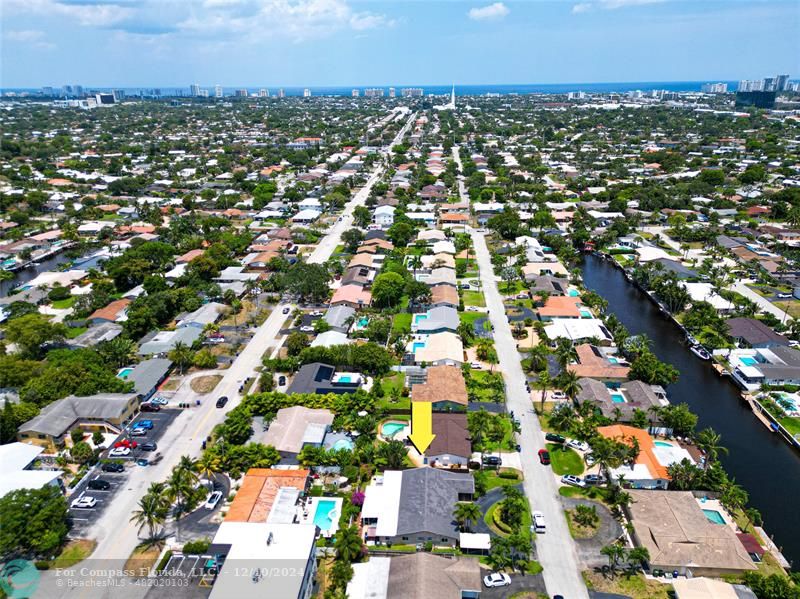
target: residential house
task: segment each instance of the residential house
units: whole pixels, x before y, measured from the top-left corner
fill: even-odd
[[[464,360],[463,344],[459,335],[449,332],[444,332],[428,335],[417,335],[408,343],[407,352],[413,355],[414,364],[447,365],[453,365],[460,366]]]
[[[457,309],[460,302],[458,293],[455,287],[448,284],[432,285],[431,288],[431,298],[430,305],[433,307],[445,306]]]
[[[127,318],[127,310],[131,300],[125,298],[113,301],[106,306],[93,312],[87,319],[91,324],[96,325],[103,323],[113,323],[124,322]]]
[[[458,366],[444,365],[440,366],[430,366],[424,370],[425,383],[411,384],[411,402],[427,402],[431,403],[434,411],[464,411],[468,404],[468,396],[465,381],[461,370]]]
[[[303,365],[295,375],[288,389],[286,394],[326,394],[330,393],[339,394],[353,393],[363,384],[364,378],[361,374],[353,372],[345,372],[337,373],[335,367],[322,363],[317,362]]]
[[[387,471],[373,479],[366,489],[361,515],[361,523],[364,529],[364,539],[369,543],[413,544],[430,542],[436,545],[455,546],[459,538],[459,531],[453,517],[453,511],[457,502],[473,500],[475,487],[472,475],[427,467],[422,467],[401,471]]]
[[[610,387],[601,381],[589,378],[580,378],[579,383],[581,390],[575,399],[579,403],[589,402],[599,408],[605,417],[617,422],[633,422],[638,410],[642,412],[652,419],[651,408],[660,408],[670,404],[662,387],[649,385],[641,381],[628,381],[620,387]]]
[[[262,440],[264,444],[274,446],[285,460],[294,461],[305,445],[322,446],[326,434],[333,421],[334,416],[331,411],[324,409],[312,409],[301,406],[293,406],[278,410],[276,417],[270,424],[268,429]]]
[[[412,318],[411,330],[415,333],[426,334],[433,334],[447,331],[456,332],[460,323],[459,315],[455,308],[442,306],[433,308],[424,313],[414,314]]]
[[[590,318],[592,315],[591,311],[583,307],[580,297],[566,296],[551,296],[546,299],[543,306],[537,309],[536,312],[539,319],[544,322],[548,322],[559,319],[568,318]]]
[[[228,308],[225,304],[214,302],[210,302],[202,305],[198,309],[184,316],[177,321],[177,328],[190,327],[194,327],[202,330],[207,326],[215,323],[219,318]]]
[[[171,351],[179,342],[187,346],[191,346],[202,336],[202,330],[195,327],[185,327],[170,331],[159,331],[149,334],[142,339],[137,353],[142,356],[151,355],[157,355]]]
[[[540,275],[532,278],[530,282],[529,289],[534,296],[543,292],[551,296],[563,296],[567,294],[569,284],[568,279],[556,277],[548,275]]]
[[[335,291],[329,305],[333,307],[341,305],[350,307],[354,309],[359,309],[371,305],[371,293],[360,285],[351,284],[349,285],[343,285]]]
[[[574,342],[582,342],[593,341],[602,345],[607,346],[612,343],[613,337],[607,329],[602,321],[598,319],[583,318],[577,319],[565,318],[561,318],[553,321],[545,327],[545,333],[548,339],[555,341],[561,338],[568,339]]]
[[[386,205],[375,208],[373,212],[373,222],[378,225],[385,228],[391,227],[394,221],[394,217],[395,207]]]
[[[629,367],[620,363],[620,358],[613,356],[608,356],[591,344],[586,343],[575,346],[577,358],[577,363],[568,365],[567,369],[573,371],[580,377],[586,377],[606,381],[624,381],[628,379]]]
[[[525,281],[530,282],[542,275],[558,275],[566,277],[569,274],[566,268],[559,262],[530,262],[522,267],[522,271]]]
[[[303,469],[273,469],[249,468],[225,516],[225,522],[268,522],[281,490],[290,489],[296,491],[298,495],[303,494],[307,491],[310,481],[310,471]]]
[[[332,330],[346,334],[352,325],[356,311],[353,308],[346,305],[340,305],[329,308],[325,313],[324,318]]]
[[[28,443],[12,442],[0,446],[0,497],[5,497],[9,492],[20,490],[35,490],[51,485],[61,489],[60,478],[64,471],[56,469],[48,469],[45,465],[38,469],[33,467],[39,456],[45,449],[40,446]]]
[[[472,454],[470,438],[467,422],[467,415],[463,413],[433,413],[432,418],[432,431],[435,436],[423,457],[424,463],[432,466],[448,468],[454,466],[466,466]]]
[[[800,385],[800,351],[787,346],[774,346],[769,348],[740,349],[729,351],[728,360],[731,374],[735,382],[745,389],[752,391],[758,390],[762,384],[779,386],[788,385]]]
[[[732,318],[725,321],[729,329],[729,334],[740,347],[760,348],[770,348],[778,346],[789,346],[789,340],[785,337],[777,333],[770,327],[759,320],[751,318]]]
[[[154,395],[160,385],[165,380],[172,365],[172,360],[161,358],[155,358],[144,360],[132,367],[124,368],[117,376],[126,381],[133,383],[134,387],[134,392],[138,394],[142,401],[146,401]]]

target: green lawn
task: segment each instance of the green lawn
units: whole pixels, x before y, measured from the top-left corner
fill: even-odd
[[[505,478],[499,476],[497,471],[493,471],[487,470],[481,471],[481,476],[484,477],[487,491],[497,487],[512,486],[522,483],[523,477],[522,473],[513,469],[505,468],[501,468],[500,471],[513,471],[518,473],[519,478],[515,479]]]
[[[463,301],[465,306],[485,307],[485,300],[482,292],[476,291],[463,291]]]
[[[69,339],[74,339],[88,330],[88,327],[75,327],[67,329],[66,337]]]
[[[553,444],[551,443],[546,445],[550,454],[552,470],[558,475],[563,475],[567,474],[578,475],[582,474],[584,470],[584,465],[581,456],[575,451],[559,444]]]
[[[395,388],[402,392],[405,382],[403,373],[398,373],[391,376],[384,377],[380,383],[384,391],[384,397],[379,400],[378,405],[380,409],[410,409],[410,397],[401,395],[398,401],[392,401],[392,390]]]
[[[505,402],[505,394],[502,376],[497,372],[470,370],[467,382],[467,387],[469,395],[473,401],[501,402]]]
[[[406,335],[411,333],[412,314],[406,313],[399,313],[394,316],[392,324],[392,335]]]
[[[68,297],[69,298],[52,302],[52,307],[55,309],[67,309],[72,307],[76,300],[75,296]]]
[[[467,323],[471,325],[476,321],[487,316],[483,313],[479,312],[461,312],[459,314],[460,322]]]

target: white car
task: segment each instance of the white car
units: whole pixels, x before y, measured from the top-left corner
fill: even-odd
[[[500,587],[507,586],[511,584],[511,580],[508,574],[496,572],[488,575],[484,577],[484,584],[486,588]]]
[[[87,509],[94,508],[97,502],[96,498],[89,496],[84,496],[70,502],[71,508],[80,509]]]
[[[300,331],[303,332],[307,333],[314,332],[314,328],[311,326],[302,326],[301,328],[300,326]]]
[[[589,451],[589,445],[585,442],[575,439],[569,439],[566,444],[568,448],[569,447],[577,450],[583,452]]]
[[[310,313],[310,316],[315,317],[323,316],[323,312],[321,311],[314,311]]]
[[[563,391],[555,390],[557,391],[553,391],[550,395],[550,399],[556,401],[562,401],[566,399],[566,395]]]
[[[225,341],[224,337],[209,337],[206,339],[207,343],[214,344],[220,344],[225,343]]]
[[[483,367],[481,363],[477,362],[471,362],[470,365],[471,368],[477,370],[481,370]]]
[[[531,530],[536,533],[542,533],[546,531],[546,526],[544,516],[542,512],[538,511],[532,511],[532,521]]]
[[[221,491],[214,491],[208,498],[204,505],[205,509],[214,509],[217,505],[221,499],[223,495]]]
[[[561,482],[568,485],[579,487],[586,487],[586,483],[580,477],[573,475],[565,475],[561,477]]]
[[[136,427],[130,430],[130,435],[133,436],[147,436],[147,429],[140,427]]]
[[[118,457],[127,456],[131,454],[131,449],[127,447],[120,447],[111,449],[108,453],[109,457]]]

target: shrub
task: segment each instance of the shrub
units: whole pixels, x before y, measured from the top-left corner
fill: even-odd
[[[189,554],[202,555],[207,551],[210,545],[210,540],[206,538],[201,539],[197,539],[186,543],[183,548],[183,554]]]
[[[517,480],[519,479],[519,475],[516,471],[508,469],[504,469],[506,470],[501,470],[498,474],[498,478]]]

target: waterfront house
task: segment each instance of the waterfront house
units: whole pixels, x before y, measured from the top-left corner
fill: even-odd
[[[455,547],[459,538],[459,531],[453,517],[453,511],[458,501],[472,501],[475,490],[474,481],[471,474],[426,467],[421,467],[402,471],[388,471],[374,477],[366,489],[361,518],[365,541],[369,544],[381,543],[402,544],[430,543]]]
[[[586,377],[603,381],[618,382],[627,380],[630,368],[626,365],[621,363],[622,359],[614,355],[607,355],[593,345],[586,343],[575,346],[577,359],[576,363],[567,365],[567,369],[573,371],[580,377]]]
[[[740,347],[761,348],[769,348],[779,346],[789,346],[789,340],[785,337],[777,333],[770,327],[763,323],[762,321],[751,318],[731,318],[726,321],[729,330],[729,334]]]
[[[562,318],[553,321],[545,327],[545,333],[548,339],[552,341],[562,338],[568,339],[574,342],[585,342],[592,341],[598,344],[605,346],[611,345],[613,338],[601,320],[590,318]]]
[[[786,385],[800,385],[800,351],[787,346],[774,346],[770,348],[738,349],[730,351],[727,355],[730,372],[735,382],[742,387],[750,391],[758,390],[762,384],[779,386]]]
[[[654,407],[663,407],[669,404],[664,391],[662,387],[649,385],[641,381],[629,381],[624,383],[619,387],[610,387],[601,381],[589,378],[580,378],[579,383],[581,389],[576,398],[577,403],[590,402],[602,411],[603,416],[617,422],[631,422],[638,411],[644,412],[650,419],[651,415],[650,409]]]
[[[691,491],[658,491],[630,490],[631,502],[626,509],[633,528],[633,540],[636,545],[648,549],[650,569],[659,569],[670,573],[676,571],[683,576],[712,576],[739,575],[756,567],[733,529],[715,509],[704,510]]]

